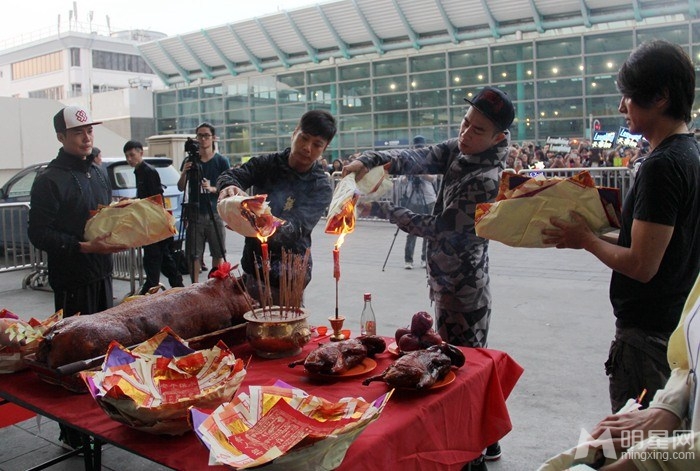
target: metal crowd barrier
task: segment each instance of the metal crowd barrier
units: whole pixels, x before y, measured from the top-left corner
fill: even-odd
[[[632,169],[625,167],[587,167],[585,168],[558,168],[536,169],[524,169],[519,171],[518,174],[534,177],[538,175],[542,175],[548,178],[555,177],[567,178],[579,173],[584,170],[589,172],[594,180],[596,186],[616,188],[620,191],[620,200],[623,202],[627,194],[630,189],[634,179],[634,173]]]
[[[5,203],[0,205],[0,272],[3,272],[28,268],[34,265],[36,255],[31,244],[28,239],[26,228],[27,224],[29,205],[28,203]]]
[[[48,284],[47,257],[46,253],[34,247],[28,239],[27,226],[29,203],[5,203],[0,205],[0,272],[6,272],[16,270],[31,269],[30,273],[23,278],[22,287],[34,289],[50,289]],[[135,293],[144,280],[144,276],[141,249],[132,249],[112,255],[114,266],[113,275],[114,279],[129,281],[131,293]]]
[[[129,281],[130,287],[129,295],[136,293],[144,281],[143,258],[143,253],[141,248],[133,248],[126,251],[115,253],[113,256],[113,278],[119,280]]]
[[[626,167],[589,167],[585,168],[557,168],[535,169],[525,169],[518,171],[519,174],[534,177],[538,175],[542,175],[547,178],[556,177],[566,178],[574,175],[584,170],[590,172],[596,186],[616,188],[620,191],[620,200],[623,201],[631,187],[634,177],[634,171]],[[392,176],[391,179],[393,186],[392,191],[382,197],[381,199],[391,201],[396,205],[400,205],[402,194],[402,185],[406,184],[401,180],[402,176]],[[341,172],[334,172],[331,176],[333,188],[337,185],[341,178]],[[437,175],[437,179],[435,183],[436,193],[442,181],[442,175]],[[505,171],[514,172],[512,168]],[[363,201],[362,197],[359,201]]]

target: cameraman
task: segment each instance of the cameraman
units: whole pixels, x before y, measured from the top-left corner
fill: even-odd
[[[401,205],[418,214],[432,214],[436,199],[436,193],[433,184],[434,176],[424,175],[413,175],[402,177],[403,188]],[[417,236],[409,233],[406,238],[405,251],[404,257],[406,270],[413,269],[413,258]],[[418,135],[413,138],[413,148],[423,148],[426,142],[424,136]],[[423,238],[421,256],[421,267],[426,267],[426,251],[427,241]]]
[[[186,196],[185,216],[187,224],[185,244],[190,275],[192,283],[198,283],[206,243],[208,243],[212,259],[212,269],[217,268],[224,258],[225,250],[225,236],[224,225],[218,214],[216,206],[218,195],[215,183],[221,174],[230,167],[229,161],[215,150],[215,142],[216,138],[215,129],[211,124],[204,122],[196,128],[196,145],[190,140],[186,146],[188,156],[184,163],[178,184],[178,190],[183,191],[189,186]]]

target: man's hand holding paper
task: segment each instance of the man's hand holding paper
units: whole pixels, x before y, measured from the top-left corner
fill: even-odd
[[[547,228],[542,230],[542,243],[548,245],[553,245],[557,248],[585,249],[588,241],[597,238],[597,235],[591,231],[587,224],[586,219],[579,213],[575,211],[569,211],[570,222],[558,217],[551,217],[550,222],[555,229]]]
[[[247,237],[269,237],[273,235],[277,228],[286,221],[273,216],[268,202],[266,201],[267,195],[263,194],[251,196],[244,195],[229,196],[219,200],[217,207],[217,211],[229,229]]]

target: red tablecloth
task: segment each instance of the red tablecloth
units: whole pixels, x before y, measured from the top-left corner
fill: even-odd
[[[505,401],[522,373],[522,368],[503,351],[465,348],[466,366],[456,371],[456,380],[447,386],[424,393],[402,390],[395,391],[379,419],[368,426],[349,448],[340,470],[388,470],[400,466],[404,469],[437,470],[461,469],[462,465],[478,456],[485,447],[506,435],[512,428]],[[88,394],[78,395],[42,381],[31,370],[18,373],[0,376],[0,396],[38,413],[71,425],[105,441],[144,457],[175,469],[205,469],[209,452],[192,433],[177,437],[152,435],[134,430],[108,418]],[[351,396],[373,400],[388,390],[387,386],[379,381],[364,387],[361,382],[365,377],[383,371],[394,358],[388,352],[377,356],[377,369],[363,376],[330,381],[309,377],[301,366],[291,369],[287,365],[292,359],[266,360],[253,356],[241,389],[246,392],[248,385],[272,384],[278,378],[311,394],[334,400]],[[251,354],[248,345],[233,349],[239,357],[247,359]],[[305,353],[317,345],[313,342],[305,347]]]

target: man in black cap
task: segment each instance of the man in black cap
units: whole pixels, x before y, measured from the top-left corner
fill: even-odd
[[[88,242],[84,238],[84,228],[92,210],[97,210],[100,205],[109,205],[111,201],[111,188],[104,173],[93,163],[93,126],[101,123],[92,120],[87,110],[77,106],[69,106],[60,110],[54,117],[54,126],[57,138],[62,145],[57,157],[49,163],[45,171],[38,175],[31,191],[28,232],[32,245],[48,253],[48,270],[49,282],[54,292],[56,310],[63,309],[63,316],[68,317],[77,313],[90,314],[112,307],[112,254],[126,248],[106,243],[107,234]]]
[[[416,214],[405,208],[395,207],[389,203],[378,203],[373,206],[375,215],[386,217],[404,231],[426,239],[428,243],[427,264],[431,298],[434,302],[438,331],[444,340],[455,345],[478,347],[486,347],[491,307],[491,295],[489,285],[488,240],[475,236],[474,219],[477,204],[491,202],[496,198],[510,139],[508,129],[514,119],[514,106],[506,93],[494,87],[485,87],[473,98],[464,100],[470,105],[462,121],[458,137],[425,148],[366,152],[344,168],[344,174],[355,171],[359,180],[370,168],[390,163],[389,174],[444,174],[432,215]],[[489,446],[486,455],[490,460],[500,458],[500,448],[497,443]],[[471,465],[472,470],[486,470],[482,457]]]
[[[55,310],[63,310],[63,316],[67,317],[79,313],[83,315],[99,312],[113,306],[112,273],[112,254],[127,248],[104,242],[109,233],[87,242],[84,237],[84,228],[92,210],[96,210],[99,205],[109,205],[111,198],[111,189],[106,176],[93,162],[93,126],[101,123],[92,120],[87,110],[77,106],[69,106],[60,110],[54,117],[54,126],[57,138],[62,145],[57,157],[49,163],[46,169],[38,175],[31,190],[28,226],[28,236],[33,245],[48,254],[48,271],[49,283],[54,292]],[[72,447],[81,445],[80,433],[62,425],[60,440]]]

